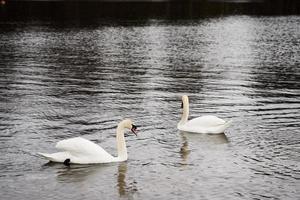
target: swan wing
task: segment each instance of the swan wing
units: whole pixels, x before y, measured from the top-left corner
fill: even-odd
[[[70,153],[71,155],[75,156],[79,156],[83,157],[84,156],[89,157],[89,156],[93,157],[97,156],[99,158],[104,158],[113,157],[108,153],[103,149],[103,148],[96,144],[86,139],[79,137],[75,137],[77,138],[73,138],[64,140],[61,141],[56,144],[56,148]]]
[[[188,132],[201,133],[205,133],[216,134],[223,133],[227,127],[229,127],[230,124],[232,122],[230,121],[227,122],[217,117],[213,116],[203,116],[191,120],[182,125],[179,125],[178,128],[179,130]]]
[[[208,116],[204,116],[198,117],[188,121],[185,125],[185,126],[189,126],[194,127],[194,126],[198,127],[200,126],[204,128],[205,127],[211,127],[224,125],[226,122],[226,121],[215,116],[207,115]]]

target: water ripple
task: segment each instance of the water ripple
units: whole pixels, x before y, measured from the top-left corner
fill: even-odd
[[[0,23],[4,29],[1,33],[0,88],[0,151],[1,196],[5,199],[62,199],[99,199],[99,195],[105,199],[225,199],[298,199],[300,149],[299,118],[300,102],[299,40],[299,16],[272,17],[229,16],[178,21],[150,20],[143,24],[135,20],[122,23],[100,21],[96,24],[66,25],[40,21],[11,24]],[[126,131],[129,160],[123,163],[89,166],[73,166],[53,165],[36,156],[36,152],[56,152],[55,145],[59,140],[79,136],[92,140],[114,155],[117,153],[115,137],[117,124],[124,118],[132,118],[139,130],[138,137]],[[179,132],[176,127],[181,115],[180,100],[182,94],[190,95],[190,118],[210,114],[233,120],[231,127],[222,135],[214,136]]]

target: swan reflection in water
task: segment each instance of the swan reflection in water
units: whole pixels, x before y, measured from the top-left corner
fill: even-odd
[[[56,178],[58,182],[68,182],[70,183],[87,181],[92,178],[96,176],[100,176],[110,170],[113,165],[114,164],[105,164],[85,165],[75,164],[68,166],[66,166],[60,163],[53,162],[49,162],[42,166],[45,167],[54,167],[56,170]]]
[[[84,165],[79,165],[75,164],[70,166],[66,166],[58,163],[53,162],[49,162],[42,166],[45,168],[52,167],[56,168],[57,178],[58,182],[67,183],[74,183],[79,182],[80,184],[83,182],[92,182],[95,180],[103,180],[103,174],[104,176],[110,173],[112,177],[104,177],[110,179],[116,177],[116,187],[112,186],[109,188],[116,188],[118,193],[120,197],[131,197],[138,191],[136,186],[137,182],[133,180],[128,183],[126,182],[127,168],[127,162],[121,162],[116,165],[111,163],[109,164]],[[96,181],[100,184],[103,184],[109,186],[110,183],[113,184],[115,183],[108,181],[106,181],[104,179],[105,183]],[[98,184],[99,192],[103,189]],[[114,172],[117,166],[117,173]]]
[[[180,155],[183,161],[186,162],[189,154],[190,154],[190,149],[189,149],[187,137],[183,134],[181,134],[182,141],[182,145],[180,149]]]
[[[119,163],[118,170],[118,185],[117,183],[119,195],[121,197],[129,197],[133,195],[137,192],[136,181],[134,180],[128,184],[126,182],[127,167],[127,163],[125,162],[121,162],[123,163]]]
[[[192,133],[188,132],[180,131],[180,133],[182,141],[182,145],[181,145],[179,153],[180,153],[180,157],[182,158],[183,164],[187,164],[186,163],[191,152],[191,147],[194,144],[192,143],[197,143],[196,146],[202,146],[202,148],[210,148],[214,145],[219,145],[229,143],[229,141],[227,137],[224,133],[220,134],[206,134]],[[189,143],[192,144],[192,145],[189,145]]]

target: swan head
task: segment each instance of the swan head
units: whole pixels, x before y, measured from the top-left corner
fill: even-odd
[[[131,119],[125,119],[124,121],[123,119],[123,124],[124,128],[130,129],[132,133],[134,133],[137,137],[137,126],[134,125]]]
[[[182,109],[184,105],[188,105],[189,100],[187,95],[183,95],[182,98],[182,102],[181,107]]]

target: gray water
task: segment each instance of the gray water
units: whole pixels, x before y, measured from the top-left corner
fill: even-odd
[[[98,21],[91,23],[72,22],[60,23],[52,21],[1,22],[0,27],[0,164],[0,195],[2,200],[39,199],[71,199],[75,200],[116,199],[300,199],[300,33],[300,16],[271,17],[227,16],[194,20],[169,21],[165,20]],[[127,162],[110,164],[65,166],[51,163],[37,156],[36,152],[56,152],[55,145],[60,140],[79,136],[92,140],[116,156],[115,131],[117,125],[123,118],[131,118],[140,129],[137,137],[130,133],[126,134],[129,158]],[[222,135],[181,133],[176,127],[181,115],[181,97],[184,93],[190,96],[190,118],[211,114],[227,120],[232,119],[233,123]]]

